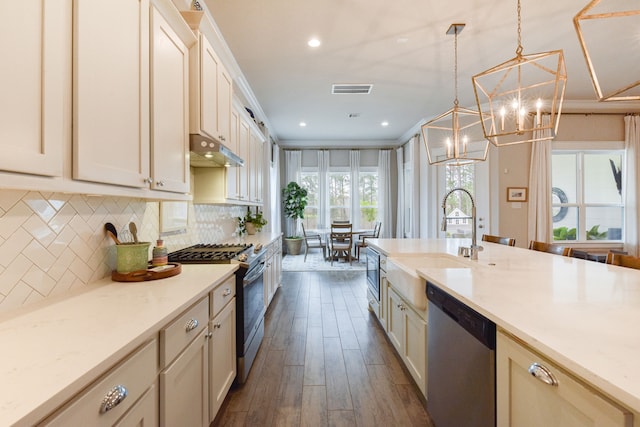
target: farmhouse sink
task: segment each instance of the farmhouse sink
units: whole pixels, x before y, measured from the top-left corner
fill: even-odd
[[[417,275],[416,270],[429,268],[434,269],[448,269],[471,268],[468,263],[454,256],[446,254],[434,254],[430,255],[422,255],[390,257],[387,260],[386,272],[387,280],[403,297],[415,307],[420,310],[425,310],[427,306],[427,301],[424,280]]]

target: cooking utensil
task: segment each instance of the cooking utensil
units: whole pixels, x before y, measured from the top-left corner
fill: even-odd
[[[113,224],[109,222],[108,222],[106,223],[105,224],[105,228],[106,232],[116,244],[116,245],[120,245],[121,243],[117,236],[118,236],[117,230]]]
[[[133,237],[134,241],[135,244],[139,243],[137,233],[137,227],[135,223],[134,222],[130,222],[129,225],[129,229]]]

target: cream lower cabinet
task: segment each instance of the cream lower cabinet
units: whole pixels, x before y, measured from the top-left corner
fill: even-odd
[[[210,299],[211,303],[210,313],[212,317],[209,324],[209,329],[211,333],[211,338],[209,342],[209,422],[213,421],[227,394],[236,376],[237,370],[236,343],[236,321],[235,276],[232,276],[212,291]]]
[[[205,297],[181,315],[172,323],[160,331],[160,359],[162,370],[159,377],[160,383],[160,425],[168,427],[177,426],[207,426],[209,419],[209,340],[210,336],[208,328],[209,314],[209,298]]]
[[[122,426],[157,425],[158,413],[158,392],[156,388],[158,343],[154,338],[115,366],[100,379],[39,425],[44,426],[78,426],[82,425],[101,426],[110,426],[115,425]]]
[[[589,426],[610,427],[632,427],[633,415],[589,386],[576,379],[554,363],[540,356],[507,334],[499,332],[497,337],[496,372],[497,427],[537,427],[542,426],[575,427]]]
[[[3,55],[4,63],[0,75],[0,170],[50,176],[62,176],[64,145],[67,140],[65,126],[71,126],[67,111],[71,95],[68,89],[71,79],[71,41],[68,27],[71,22],[72,10],[70,1],[50,0],[39,2],[19,2],[5,1],[0,3],[0,51]]]
[[[281,283],[282,261],[282,243],[281,238],[279,238],[269,244],[265,261],[264,284],[264,299],[265,307],[268,307]]]
[[[427,331],[426,312],[421,316],[396,292],[392,286],[388,286],[386,305],[388,310],[387,327],[387,335],[401,357],[406,367],[421,391],[426,397],[426,391],[427,383],[426,379],[427,357]]]

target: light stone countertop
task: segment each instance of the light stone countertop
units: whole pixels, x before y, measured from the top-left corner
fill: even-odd
[[[533,348],[635,412],[640,413],[640,335],[640,270],[621,267],[485,242],[480,242],[484,248],[476,262],[456,255],[458,246],[471,244],[469,239],[371,239],[368,243],[396,261],[402,263],[402,256],[435,253],[447,253],[468,264],[471,268],[417,268],[419,276],[441,287],[450,294],[492,320],[500,327],[521,339]]]
[[[168,278],[143,282],[118,283],[106,278],[78,291],[5,314],[0,317],[0,404],[0,425],[33,425],[61,405],[96,378],[149,339],[157,336],[158,331],[183,311],[197,301],[238,268],[237,264],[217,264],[213,265],[183,265],[181,274]]]

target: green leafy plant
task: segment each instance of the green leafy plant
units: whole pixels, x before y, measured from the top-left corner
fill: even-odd
[[[576,240],[576,229],[575,227],[570,229],[565,226],[561,226],[563,227],[554,228],[553,231],[554,240]]]
[[[264,219],[262,211],[257,211],[254,215],[248,207],[245,217],[236,217],[238,224],[238,231],[241,236],[247,233],[246,224],[251,222],[255,227],[256,231],[260,231],[267,223],[267,219]]]
[[[607,238],[607,233],[606,231],[602,232],[599,232],[599,225],[595,225],[589,230],[587,230],[587,240],[602,240]]]
[[[284,206],[284,212],[285,216],[294,222],[292,229],[292,234],[286,238],[301,238],[298,234],[298,220],[304,218],[304,210],[308,202],[307,199],[307,190],[294,181],[290,181],[282,190]]]

